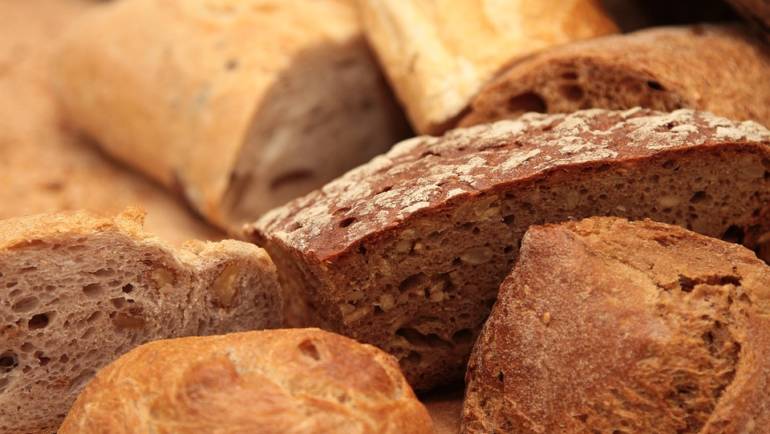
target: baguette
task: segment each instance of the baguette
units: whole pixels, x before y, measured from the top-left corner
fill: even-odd
[[[281,322],[281,295],[272,262],[263,251],[250,244],[232,241],[213,243],[192,243],[177,252],[141,231],[141,215],[132,210],[113,218],[104,218],[85,213],[41,215],[0,221],[0,382],[0,434],[49,433],[55,430],[82,387],[96,371],[123,353],[144,342],[167,337],[219,333],[279,326]]]
[[[436,133],[442,131],[460,115],[474,96],[501,68],[518,58],[542,49],[564,43],[614,33],[617,29],[596,0],[511,0],[507,1],[467,0],[358,0],[367,36],[414,127],[419,133]]]
[[[290,293],[292,319],[305,317],[308,321],[377,346],[397,356],[408,379],[416,389],[426,389],[461,377],[472,344],[495,299],[499,285],[515,261],[521,237],[530,225],[596,215],[618,215],[635,219],[647,217],[684,226],[706,235],[730,238],[752,245],[766,231],[770,186],[770,131],[753,122],[737,122],[690,110],[662,113],[641,109],[619,112],[595,109],[567,115],[528,114],[519,119],[452,131],[441,137],[420,137],[398,144],[393,150],[318,190],[271,212],[247,229],[247,236],[267,249],[276,263],[285,289]]]
[[[290,329],[230,334],[225,336],[195,337],[152,342],[135,349],[100,371],[79,397],[59,430],[59,434],[143,434],[164,433],[187,434],[207,433],[318,434],[433,434],[430,417],[405,380],[393,358],[377,349],[334,334],[315,329]]]
[[[681,228],[650,221],[631,222],[613,218],[593,218],[582,221],[531,228],[525,235],[516,267],[500,288],[499,299],[476,344],[466,377],[468,384],[463,412],[463,433],[549,433],[553,432],[686,433],[713,434],[766,433],[770,422],[770,268],[743,247],[696,234]]]
[[[314,188],[382,152],[407,134],[407,126],[364,40],[353,6],[346,0],[128,0],[107,4],[77,22],[65,37],[55,60],[58,93],[69,123],[92,138],[109,153],[185,196],[204,217],[223,228],[239,228],[241,223],[255,219],[264,212]]]
[[[725,25],[698,25],[694,26],[654,28],[625,35],[611,36],[567,45],[543,52],[515,64],[503,72],[476,95],[467,114],[459,121],[460,127],[514,117],[529,111],[558,113],[590,108],[627,109],[638,106],[665,111],[687,108],[709,111],[734,120],[753,120],[770,127],[770,50],[742,27]]]

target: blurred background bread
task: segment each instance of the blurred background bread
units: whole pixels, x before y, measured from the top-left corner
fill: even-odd
[[[73,25],[56,58],[57,89],[69,122],[92,138],[110,154],[147,174],[168,188],[181,192],[202,215],[223,228],[235,229],[272,208],[309,191],[382,152],[408,134],[408,128],[366,44],[354,9],[348,0],[125,0],[106,4]]]
[[[294,329],[241,333],[211,337],[196,337],[153,342],[131,351],[101,371],[79,396],[58,434],[148,434],[164,432],[180,434],[206,433],[319,434],[345,433],[356,434],[433,434],[430,416],[416,398],[392,357],[377,349],[331,333],[315,329]]]

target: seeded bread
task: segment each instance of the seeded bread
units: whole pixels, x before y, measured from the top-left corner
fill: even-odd
[[[627,109],[638,106],[665,111],[686,108],[705,110],[734,120],[754,120],[770,127],[770,49],[743,27],[723,25],[696,25],[698,26],[654,28],[625,35],[610,36],[567,45],[549,50],[512,65],[477,94],[468,112],[458,124],[464,126],[516,117],[528,111],[565,113],[588,108]]]
[[[764,33],[766,39],[770,42],[770,2],[766,0],[727,0],[733,5],[736,10],[761,31]]]
[[[681,110],[666,114],[641,109],[619,112],[595,109],[567,115],[528,114],[519,119],[452,131],[441,137],[419,137],[400,143],[393,150],[318,190],[271,212],[247,229],[247,235],[270,251],[292,301],[307,299],[307,305],[292,304],[293,315],[307,311],[307,320],[379,347],[397,356],[413,387],[424,389],[461,377],[472,344],[496,297],[497,289],[515,260],[521,237],[529,225],[597,215],[618,215],[635,219],[648,217],[681,225],[711,236],[734,238],[750,245],[767,227],[766,209],[770,200],[770,131],[753,122],[734,122],[705,113]]]
[[[82,387],[98,369],[139,344],[159,338],[228,332],[279,326],[281,322],[281,297],[273,265],[265,252],[250,244],[232,241],[213,243],[193,242],[177,252],[141,231],[141,216],[130,211],[115,218],[103,218],[84,213],[41,215],[0,221],[0,434],[51,433],[59,424]]]
[[[454,123],[476,93],[503,67],[517,58],[551,46],[617,32],[614,24],[605,14],[598,0],[515,0],[501,1],[479,0],[357,0],[367,36],[417,132],[432,133],[445,130],[450,123]]]
[[[423,405],[419,403],[392,357],[369,345],[363,345],[344,337],[316,329],[290,329],[229,334],[222,336],[185,338],[149,343],[133,350],[99,372],[78,398],[58,434],[149,434],[156,433],[195,434],[200,433],[325,434],[339,433],[362,434],[432,434],[431,420]]]
[[[467,375],[468,386],[463,412],[463,433],[684,433],[717,434],[766,433],[770,423],[770,269],[749,250],[673,226],[649,221],[630,222],[613,218],[593,218],[582,221],[532,228],[525,235],[516,267],[502,284],[498,301],[476,344]]]
[[[200,213],[221,227],[240,229],[241,223],[255,219],[265,211],[308,192],[387,149],[407,134],[407,125],[366,43],[351,0],[126,0],[107,4],[75,23],[65,39],[55,61],[57,90],[69,122],[99,143],[109,153],[176,191],[181,191]]]

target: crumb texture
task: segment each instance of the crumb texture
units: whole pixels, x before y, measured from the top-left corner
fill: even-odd
[[[79,392],[98,370],[116,357],[145,342],[161,338],[280,326],[281,299],[273,264],[262,250],[241,242],[192,243],[182,250],[175,250],[141,231],[141,214],[131,211],[114,218],[104,218],[85,213],[43,215],[0,221],[0,404],[0,433],[41,433],[55,430]]]

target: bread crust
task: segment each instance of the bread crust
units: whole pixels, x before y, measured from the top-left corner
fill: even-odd
[[[84,384],[96,371],[124,352],[142,343],[160,338],[232,332],[281,326],[282,296],[273,263],[265,252],[252,244],[233,241],[210,243],[194,241],[177,250],[141,230],[143,214],[134,209],[113,218],[81,212],[40,215],[0,221],[0,395],[0,434],[49,433],[57,427]]]
[[[624,432],[742,433],[763,432],[770,422],[768,402],[770,339],[770,268],[745,248],[661,223],[597,217],[575,222],[531,228],[524,237],[517,265],[501,286],[500,297],[476,344],[466,376],[467,389],[463,413],[463,433]]]
[[[734,120],[753,120],[770,127],[770,81],[770,50],[742,26],[730,25],[695,25],[691,26],[654,28],[623,35],[615,35],[566,45],[545,51],[510,66],[478,93],[458,125],[465,126],[516,117],[527,111],[557,113],[589,108],[628,109],[637,106],[664,111],[688,108],[708,111]]]
[[[465,357],[496,296],[497,288],[515,259],[518,243],[528,225],[599,214],[638,218],[653,217],[717,237],[740,234],[749,246],[764,224],[762,214],[770,194],[763,161],[770,162],[770,132],[754,122],[734,122],[705,113],[681,110],[666,114],[639,109],[623,112],[592,110],[565,115],[528,114],[516,121],[507,121],[448,132],[444,137],[420,137],[396,145],[393,150],[318,190],[273,211],[248,228],[247,235],[271,253],[296,312],[306,312],[307,321],[379,346],[397,356],[413,387],[424,390],[462,376]],[[733,208],[713,207],[710,203],[726,203]],[[731,185],[720,193],[713,188]],[[752,198],[749,205],[739,197]]]
[[[504,2],[484,0],[357,0],[367,35],[411,120],[413,127],[420,133],[439,133],[447,129],[466,108],[473,97],[501,68],[518,58],[548,47],[616,32],[617,28],[605,14],[599,2],[594,0],[563,0],[539,1],[513,0]]]
[[[366,45],[354,10],[347,0],[219,0],[203,2],[176,0],[134,0],[111,3],[81,19],[64,40],[56,58],[57,90],[69,121],[95,140],[110,154],[147,174],[170,189],[181,191],[197,210],[214,223],[230,229],[320,185],[352,167],[380,153],[407,134],[404,121]],[[152,33],[136,29],[139,24],[155,29]]]
[[[189,433],[275,433],[428,434],[433,432],[430,417],[413,393],[392,357],[375,348],[338,335],[316,329],[289,329],[233,334],[203,338],[195,337],[153,342],[134,349],[98,373],[80,396],[58,432],[62,434],[83,434],[109,432],[115,434],[139,434],[160,432]]]

